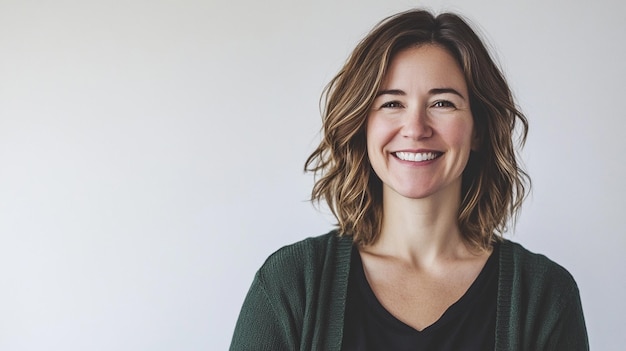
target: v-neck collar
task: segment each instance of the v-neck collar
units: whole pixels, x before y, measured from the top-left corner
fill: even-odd
[[[380,303],[367,279],[358,249],[353,248],[351,254],[351,269],[355,270],[354,272],[358,286],[360,292],[371,306],[372,311],[377,317],[386,321],[391,327],[425,336],[435,331],[455,319],[455,317],[464,312],[486,288],[486,284],[490,273],[499,258],[499,244],[497,244],[478,275],[462,296],[458,300],[448,307],[440,317],[435,322],[421,330],[417,330],[403,322],[396,317],[391,313]]]

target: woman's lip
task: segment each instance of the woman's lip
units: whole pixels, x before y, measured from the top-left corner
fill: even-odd
[[[422,153],[431,152],[438,153],[442,153],[444,152],[434,149],[429,149],[421,148],[419,149],[401,149],[393,151],[392,153],[402,152],[417,153]]]

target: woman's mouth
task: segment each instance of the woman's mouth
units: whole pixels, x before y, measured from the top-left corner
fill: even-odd
[[[427,161],[435,159],[441,156],[444,153],[438,152],[394,152],[393,155],[399,159],[404,161],[419,162]]]

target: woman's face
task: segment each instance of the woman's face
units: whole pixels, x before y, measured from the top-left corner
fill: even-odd
[[[375,172],[383,183],[383,191],[386,197],[390,195],[418,199],[436,196],[459,200],[461,188],[461,177],[467,163],[474,138],[473,121],[466,82],[462,71],[455,59],[443,48],[433,45],[424,45],[406,49],[398,53],[392,60],[377,96],[369,113],[367,123],[367,149],[370,162]]]

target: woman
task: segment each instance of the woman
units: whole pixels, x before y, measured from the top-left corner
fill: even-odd
[[[569,273],[555,263],[501,237],[507,224],[520,208],[529,180],[517,163],[513,140],[514,129],[518,126],[522,144],[527,134],[527,120],[517,109],[505,79],[472,29],[456,14],[442,14],[436,17],[426,11],[414,10],[386,18],[365,37],[326,90],[323,139],[304,166],[318,175],[311,198],[326,201],[338,220],[338,229],[323,236],[305,240],[275,252],[258,272],[245,301],[232,339],[231,350],[588,350],[588,342],[577,285]]]

